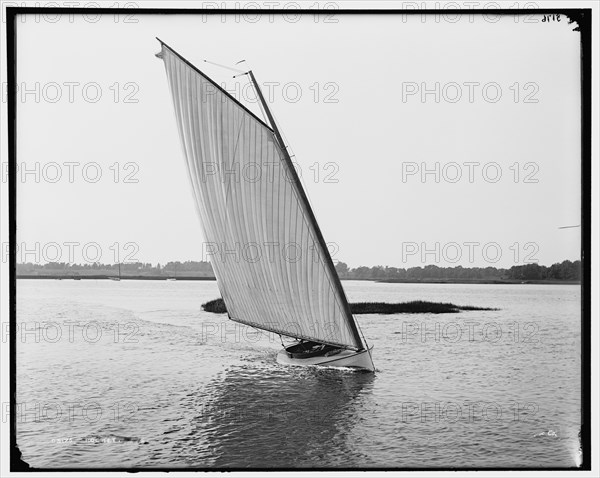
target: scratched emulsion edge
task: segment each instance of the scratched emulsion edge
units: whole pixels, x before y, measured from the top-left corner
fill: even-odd
[[[17,220],[16,210],[17,190],[17,169],[16,149],[17,141],[16,118],[17,114],[16,105],[16,97],[17,93],[16,82],[17,67],[16,60],[17,39],[16,34],[16,21],[19,10],[12,7],[7,7],[6,27],[7,37],[7,79],[8,89],[7,100],[8,146],[8,184],[9,234],[9,338],[9,386],[10,426],[9,430],[10,440],[10,472],[30,471],[34,469],[22,459],[22,454],[17,443],[16,427],[17,421],[17,391],[16,380],[17,370],[16,357],[17,334],[16,323],[16,242]]]
[[[9,325],[10,329],[9,350],[9,371],[10,379],[9,392],[10,398],[9,402],[10,410],[10,471],[25,471],[30,469],[29,465],[21,459],[21,453],[16,441],[16,249],[16,116],[16,13],[13,8],[7,7],[7,19],[6,23],[7,41],[7,70],[8,92],[7,98],[8,102],[7,114],[8,132],[8,182],[9,236]]]
[[[592,192],[591,167],[592,163],[591,148],[592,135],[591,122],[591,56],[592,52],[591,33],[591,9],[583,9],[575,11],[569,11],[566,15],[569,19],[569,24],[575,23],[573,30],[580,33],[581,123],[581,220],[582,229],[580,249],[582,261],[581,302],[581,416],[579,435],[579,451],[581,455],[581,461],[578,466],[583,470],[591,470],[591,403],[590,399],[591,389],[591,210]]]
[[[582,460],[575,466],[583,470],[591,470],[591,403],[590,399],[591,387],[591,205],[592,197],[591,166],[592,162],[591,149],[592,132],[591,127],[591,55],[592,51],[591,22],[592,9],[587,9],[565,10],[564,14],[568,19],[568,24],[575,24],[572,30],[580,34],[580,55],[581,145],[581,189],[580,193],[581,215],[581,231],[580,244],[582,268],[582,278],[580,286],[581,298],[581,391],[580,427],[578,434],[578,450]]]

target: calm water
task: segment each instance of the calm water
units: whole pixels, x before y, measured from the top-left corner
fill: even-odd
[[[201,303],[219,296],[215,282],[18,280],[17,440],[25,461],[36,467],[553,467],[577,465],[580,400],[580,294],[578,286],[390,284],[344,281],[350,301],[404,301],[418,299],[497,307],[499,311],[435,315],[357,315],[368,341],[374,345],[375,375],[336,369],[284,367],[274,361],[281,344],[278,336],[262,333],[201,310]]]

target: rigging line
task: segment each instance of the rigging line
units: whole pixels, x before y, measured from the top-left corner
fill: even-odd
[[[273,111],[271,109],[271,116],[272,116],[275,123],[277,124],[279,132],[283,139],[285,143],[285,144],[281,145],[288,151],[293,151],[289,142],[283,130],[280,126],[280,122],[277,119]],[[287,153],[291,156],[295,156],[295,154],[290,154],[289,152]]]
[[[358,329],[364,343],[366,349],[368,353],[375,372],[375,366],[372,357],[371,349],[369,347],[365,336],[360,325],[359,321],[354,318],[354,313],[353,315],[352,313],[354,322]]]
[[[374,363],[372,357],[371,349],[369,347],[367,342],[366,337],[365,337],[359,322],[353,317],[355,323],[361,335],[365,345],[365,347],[368,353],[372,363],[372,364],[375,369]]]
[[[203,60],[204,62],[223,68],[239,73],[243,73],[243,71],[235,68],[230,67],[214,62],[204,59]]]
[[[269,122],[267,118],[263,107],[260,101],[258,101],[258,96],[256,92],[255,86],[252,82],[248,74],[249,73],[248,71],[244,72],[239,70],[239,75],[234,75],[233,78],[236,78],[240,76],[247,76],[248,78],[248,82],[252,88],[255,92],[255,94],[259,108],[263,117],[264,122],[265,122],[268,126]],[[236,63],[237,64],[241,63],[246,61],[242,60]]]
[[[292,147],[291,144],[282,128],[280,127],[280,123],[272,110],[271,111],[271,116],[272,116],[275,123],[277,124],[279,132],[283,139],[285,144],[281,145],[288,151],[288,155],[291,157],[296,157],[296,156]]]
[[[284,140],[285,144],[281,145],[284,148],[289,151],[291,150],[293,151],[291,147],[289,146],[289,142],[280,127],[279,132]],[[258,101],[257,101],[266,124],[270,123],[267,118],[266,113],[263,106],[261,101]],[[252,87],[255,92],[255,95],[258,100],[258,93],[256,90],[257,85],[252,82],[249,76],[248,80]],[[271,111],[271,116],[278,127],[279,123],[275,117],[273,111]],[[295,157],[295,154],[288,153],[291,157]],[[249,71],[243,74],[248,75]],[[245,62],[243,60],[237,63]],[[242,76],[237,74],[234,78],[237,76]]]
[[[265,123],[266,124],[270,123],[269,122],[266,116],[266,112],[264,110],[262,103],[259,101],[257,92],[256,91],[255,87],[248,74],[246,72],[246,74],[248,81],[252,88],[255,93],[255,96]],[[246,60],[241,60],[244,61]]]

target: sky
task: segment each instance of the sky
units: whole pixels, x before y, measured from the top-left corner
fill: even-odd
[[[109,262],[138,260],[150,263],[206,259],[201,231],[180,145],[163,63],[153,55],[159,50],[158,36],[261,116],[246,76],[233,79],[231,71],[204,61],[252,69],[291,148],[321,230],[335,260],[353,267],[381,265],[400,267],[424,266],[505,267],[531,262],[546,265],[580,257],[580,228],[558,229],[580,223],[580,94],[579,33],[563,20],[543,23],[540,16],[470,17],[379,15],[274,17],[262,16],[178,15],[75,17],[25,17],[17,25],[18,141],[18,262]]]

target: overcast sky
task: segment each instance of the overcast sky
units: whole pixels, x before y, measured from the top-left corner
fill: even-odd
[[[333,257],[355,267],[362,265],[416,266],[425,264],[506,267],[535,260],[544,265],[579,257],[580,228],[558,229],[580,223],[580,94],[579,35],[567,21],[541,22],[541,17],[461,18],[453,24],[443,18],[396,15],[342,16],[316,21],[313,15],[268,18],[266,14],[259,17],[136,15],[125,24],[126,16],[63,17],[54,22],[31,15],[18,24],[18,85],[31,91],[18,100],[18,163],[36,172],[21,177],[18,187],[18,242],[33,250],[39,242],[41,263],[56,256],[55,242],[61,247],[59,260],[81,262],[95,255],[93,247],[82,257],[82,246],[96,242],[101,248],[100,262],[114,262],[112,244],[120,243],[121,259],[160,262],[202,259],[202,237],[178,136],[163,63],[153,55],[159,51],[157,36],[228,89],[260,116],[246,77],[233,79],[231,71],[203,62],[204,58],[230,67],[244,58],[267,95],[272,94],[272,109],[292,149],[326,242],[332,243]],[[19,254],[18,260],[34,261],[34,255]],[[422,177],[423,166],[433,172]]]

